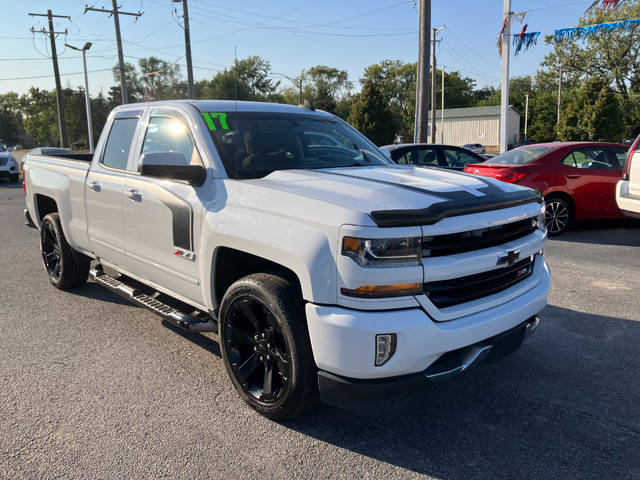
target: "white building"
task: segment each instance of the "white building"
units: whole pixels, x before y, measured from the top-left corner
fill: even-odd
[[[444,136],[441,131],[441,110],[436,110],[436,142],[438,143],[461,146],[465,144],[479,143],[485,146],[488,152],[498,152],[500,143],[499,139],[500,129],[500,106],[486,106],[482,107],[444,109]],[[520,121],[521,115],[513,106],[509,106],[508,115],[509,119],[508,130],[508,144],[518,144],[520,139]]]

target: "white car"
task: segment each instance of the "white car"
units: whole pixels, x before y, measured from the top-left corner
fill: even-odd
[[[474,153],[478,154],[482,154],[486,153],[486,149],[485,146],[475,143],[477,144],[464,144],[462,148],[466,149]]]
[[[636,218],[640,218],[640,134],[630,148],[627,156],[626,165],[624,170],[622,179],[617,183],[616,194],[616,199],[618,207],[628,216]]]
[[[19,178],[18,164],[11,152],[11,149],[7,149],[7,148],[0,144],[0,178],[5,178],[12,182],[17,182]]]
[[[517,349],[539,323],[538,313],[545,307],[551,280],[543,252],[546,235],[543,199],[533,190],[493,179],[444,170],[394,165],[376,146],[340,118],[322,111],[269,103],[197,100],[130,104],[117,107],[109,116],[94,154],[27,155],[24,163],[26,222],[40,230],[42,260],[51,282],[61,290],[80,287],[90,274],[96,282],[184,329],[210,332],[218,337],[223,361],[234,387],[250,406],[271,419],[289,418],[304,411],[316,398],[333,405],[351,406],[382,401],[414,390],[422,384],[452,377],[483,361],[495,361]]]

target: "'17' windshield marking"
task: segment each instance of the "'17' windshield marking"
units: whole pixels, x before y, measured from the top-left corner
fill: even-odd
[[[220,126],[221,130],[228,130],[229,128],[226,119],[227,117],[227,113],[220,112],[216,113],[212,113],[202,112],[202,115],[210,130],[214,131],[217,129],[213,119],[218,119]]]

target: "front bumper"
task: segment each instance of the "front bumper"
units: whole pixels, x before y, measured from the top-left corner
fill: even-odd
[[[356,379],[344,377],[323,371],[318,371],[318,384],[321,401],[327,404],[344,408],[353,408],[376,404],[399,398],[422,388],[431,382],[443,381],[455,377],[481,362],[494,362],[517,350],[525,339],[534,332],[539,323],[539,317],[535,316],[505,332],[470,346],[446,354],[422,372],[402,376],[377,379]]]
[[[616,189],[616,198],[617,204],[621,211],[626,215],[635,218],[640,218],[640,196],[630,192],[630,180],[622,180],[618,181]]]
[[[319,369],[340,376],[357,379],[367,379],[393,377],[422,372],[446,353],[472,345],[505,332],[536,315],[545,307],[550,287],[550,273],[543,255],[537,255],[536,261],[538,273],[526,280],[530,288],[511,297],[509,289],[486,299],[486,308],[473,312],[460,310],[457,317],[446,321],[437,321],[423,308],[416,307],[397,310],[368,311],[306,303],[307,322],[315,361]],[[397,337],[395,354],[382,366],[375,366],[375,335],[395,333]],[[498,295],[502,303],[498,303]],[[517,285],[511,288],[519,289]]]

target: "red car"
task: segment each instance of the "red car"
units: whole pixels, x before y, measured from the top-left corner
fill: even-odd
[[[546,202],[546,219],[549,235],[558,235],[566,229],[572,220],[622,218],[623,214],[617,206],[615,196],[616,184],[622,176],[622,170],[625,163],[628,146],[614,143],[584,142],[551,143],[528,145],[509,151],[480,164],[470,164],[465,167],[465,172],[496,178],[503,181],[533,188],[542,192]]]

